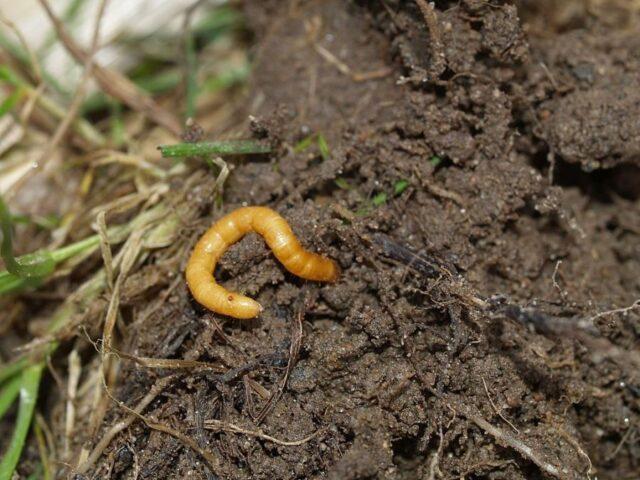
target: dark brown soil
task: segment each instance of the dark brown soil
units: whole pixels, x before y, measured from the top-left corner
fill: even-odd
[[[245,11],[255,35],[255,64],[248,113],[254,116],[254,134],[268,136],[278,153],[237,163],[226,185],[223,210],[217,210],[196,190],[193,197],[201,215],[192,239],[223,213],[246,203],[273,206],[287,218],[305,245],[338,260],[344,272],[336,285],[305,283],[283,271],[259,238],[250,236],[228,251],[216,275],[230,286],[256,297],[267,309],[257,321],[243,322],[212,316],[194,303],[182,282],[161,309],[131,327],[123,349],[139,356],[194,359],[222,364],[228,373],[179,373],[151,404],[145,414],[184,433],[217,459],[213,468],[181,440],[137,422],[113,439],[93,472],[95,477],[136,478],[329,479],[640,479],[640,311],[597,314],[633,304],[640,295],[640,33],[628,15],[603,8],[554,11],[554,2],[438,1],[434,13],[425,1],[249,1]],[[115,393],[127,405],[134,405],[164,373],[126,363]],[[203,422],[214,419],[298,445],[279,444],[260,436],[202,429]],[[324,159],[315,145],[297,154],[293,146],[310,134],[324,135],[331,153]],[[93,443],[126,413],[113,405]]]

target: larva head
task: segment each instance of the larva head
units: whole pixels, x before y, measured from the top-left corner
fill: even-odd
[[[218,312],[238,319],[251,319],[260,315],[264,308],[256,301],[248,297],[227,291],[226,301],[217,305]]]

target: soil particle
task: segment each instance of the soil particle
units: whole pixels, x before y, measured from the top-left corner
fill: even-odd
[[[637,114],[640,109],[640,93],[636,78],[631,78],[600,88],[594,88],[587,91],[576,91],[545,107],[550,113],[547,122],[548,139],[554,150],[566,161],[580,163],[585,170],[590,171],[599,168],[607,168],[626,162],[640,162],[640,119]]]

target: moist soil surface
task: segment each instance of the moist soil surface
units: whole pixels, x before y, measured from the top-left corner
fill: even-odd
[[[640,479],[640,312],[632,307],[640,295],[640,35],[628,2],[489,2],[477,0],[427,1],[250,1],[244,10],[254,37],[254,68],[246,110],[253,136],[272,142],[273,154],[233,160],[221,208],[207,195],[214,183],[207,173],[188,185],[194,218],[185,227],[181,268],[198,236],[222,215],[244,204],[267,205],[282,213],[306,247],[337,260],[343,272],[335,284],[305,282],[285,271],[258,236],[250,235],[227,251],[215,275],[226,286],[256,298],[266,308],[258,320],[239,321],[212,314],[193,301],[184,282],[175,282],[159,308],[122,326],[120,350],[141,357],[197,360],[222,366],[220,371],[157,370],[124,361],[113,394],[131,408],[155,387],[159,391],[144,411],[149,423],[138,420],[112,438],[85,478],[302,479]],[[77,438],[91,446],[128,414],[112,402],[96,435]],[[153,289],[136,293],[137,302],[149,301],[159,293]]]

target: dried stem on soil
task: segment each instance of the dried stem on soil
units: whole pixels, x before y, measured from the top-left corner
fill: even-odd
[[[84,462],[76,468],[75,473],[83,474],[90,469],[102,454],[114,437],[127,428],[138,418],[137,416],[177,377],[173,375],[157,380],[146,395],[139,401],[133,409],[127,408],[127,410],[130,414],[124,419],[117,422],[103,435]],[[116,400],[117,405],[122,403]]]
[[[463,414],[466,417],[487,433],[494,437],[498,443],[514,449],[524,457],[530,460],[544,471],[556,478],[565,479],[571,479],[572,477],[566,474],[563,474],[561,468],[550,463],[543,459],[540,453],[536,451],[518,439],[492,425],[483,418],[473,414]]]
[[[119,351],[112,347],[111,350],[117,356],[131,361],[146,368],[157,369],[165,369],[174,370],[178,369],[199,370],[207,370],[221,372],[225,370],[220,366],[210,363],[193,360],[169,359],[161,358],[143,357],[132,355]]]

